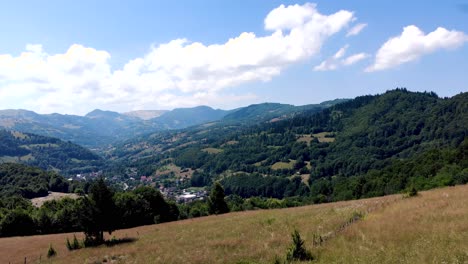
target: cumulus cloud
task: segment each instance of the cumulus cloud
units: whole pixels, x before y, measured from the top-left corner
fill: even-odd
[[[374,64],[368,67],[365,71],[370,72],[383,70],[395,67],[401,64],[416,60],[423,56],[434,52],[441,49],[454,49],[461,46],[468,41],[468,36],[462,32],[453,30],[448,30],[442,27],[439,27],[432,32],[426,34],[413,24],[404,28],[402,34],[399,36],[393,37],[383,44],[376,54]]]
[[[146,55],[131,60],[120,69],[112,70],[109,61],[111,56],[108,52],[76,44],[71,46],[64,54],[49,54],[39,45],[28,45],[25,51],[18,56],[0,55],[0,105],[9,105],[13,102],[21,102],[21,107],[32,109],[41,112],[85,113],[93,108],[101,108],[121,111],[188,106],[213,102],[215,106],[225,106],[229,102],[253,100],[256,95],[246,94],[227,93],[227,88],[250,82],[261,81],[265,82],[280,74],[285,67],[308,59],[318,53],[326,40],[331,36],[345,29],[355,19],[352,12],[343,10],[327,15],[321,14],[314,3],[301,5],[280,6],[269,13],[264,20],[264,27],[268,34],[264,36],[258,36],[251,32],[245,32],[222,43],[209,45],[184,39],[176,39],[163,44],[153,46]]]
[[[367,24],[365,23],[362,23],[358,24],[354,26],[349,30],[348,31],[346,35],[348,37],[358,35],[366,26],[367,28]]]
[[[341,67],[345,66],[349,66],[354,64],[362,60],[367,58],[369,55],[365,53],[360,53],[349,56],[345,58],[342,58],[345,56],[346,52],[350,45],[346,45],[338,50],[334,55],[326,60],[325,60],[320,64],[314,67],[314,71],[328,71],[335,70]]]

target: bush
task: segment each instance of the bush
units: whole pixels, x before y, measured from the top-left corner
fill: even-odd
[[[71,244],[70,241],[67,236],[66,245],[67,249],[71,251],[74,250],[76,250],[82,248],[82,245],[81,244],[76,237],[76,235],[74,235],[73,241]]]
[[[300,236],[299,232],[295,229],[292,234],[291,233],[293,242],[291,246],[289,248],[286,257],[287,261],[297,261],[295,260],[304,261],[313,260],[313,256],[312,255],[304,246],[304,241]]]
[[[47,257],[49,258],[57,255],[57,253],[55,249],[53,247],[51,243],[49,246],[49,248],[47,253]]]
[[[403,197],[406,198],[413,197],[418,195],[418,192],[415,187],[411,187],[404,195]]]
[[[73,250],[72,244],[70,242],[67,236],[66,242],[66,246],[69,251]]]
[[[412,187],[408,193],[409,198],[410,197],[417,196],[418,194],[417,190],[413,187]]]

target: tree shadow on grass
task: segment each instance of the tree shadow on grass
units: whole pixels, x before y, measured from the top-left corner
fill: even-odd
[[[131,243],[135,242],[139,239],[130,237],[124,237],[126,238],[122,238],[116,239],[118,238],[113,238],[109,240],[107,240],[103,243],[108,247],[111,247],[117,245]]]

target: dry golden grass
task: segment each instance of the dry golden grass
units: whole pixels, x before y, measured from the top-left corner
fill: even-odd
[[[329,132],[320,132],[322,133],[313,134],[313,137],[318,138],[316,139],[320,142],[334,142],[335,140],[335,138],[333,137],[326,137],[333,134]]]
[[[162,167],[157,170],[156,175],[161,175],[165,174],[174,173],[175,177],[180,178],[191,178],[193,174],[194,171],[190,168],[183,169],[180,167],[172,163]]]
[[[313,137],[309,134],[299,134],[301,135],[296,135],[297,137],[297,142],[304,142],[308,145],[310,145],[310,143],[313,139],[315,137]]]
[[[306,246],[317,257],[317,261],[323,263],[464,263],[468,260],[468,185],[423,192],[415,198],[402,199],[399,195],[352,201],[275,210],[266,210],[234,213],[117,231],[115,237],[138,237],[137,242],[108,247],[89,248],[70,252],[65,248],[65,237],[73,238],[70,234],[7,238],[0,239],[0,263],[23,263],[25,256],[29,259],[28,263],[36,263],[42,253],[42,263],[134,263],[237,263],[241,261],[249,261],[257,263],[272,263],[276,256],[284,257],[291,240],[290,233],[296,227],[306,242]],[[356,212],[366,212],[364,219],[353,223],[343,229],[342,227]],[[57,256],[47,261],[45,257],[50,242],[58,252]],[[314,246],[312,242],[314,235],[328,237],[323,244]]]
[[[272,165],[271,164],[271,169],[275,170],[284,169],[291,169],[293,168],[296,161],[295,160],[291,160],[288,162],[277,162]]]
[[[240,143],[238,141],[232,140],[231,141],[227,141],[227,142],[221,145],[221,147],[224,147],[226,145],[234,145]]]
[[[76,195],[78,194],[70,193],[50,192],[47,196],[43,197],[39,197],[31,199],[33,206],[37,207],[41,207],[46,201],[59,200],[64,198],[67,197],[74,199],[76,199],[80,196]]]
[[[344,231],[340,236],[335,238],[317,251],[319,252],[319,262],[324,263],[468,263],[468,185],[438,189],[421,193],[416,197],[405,199],[388,207],[381,211],[374,212]]]
[[[210,154],[217,154],[223,152],[223,150],[218,148],[213,148],[209,147],[211,148],[205,148],[201,150]]]

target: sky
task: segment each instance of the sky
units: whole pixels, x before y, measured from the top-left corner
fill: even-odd
[[[0,109],[27,109],[42,113],[85,114],[95,109],[123,112],[138,110],[170,109],[203,105],[224,109],[231,109],[255,103],[275,102],[299,105],[316,103],[337,98],[351,98],[362,95],[381,93],[401,86],[413,91],[433,91],[445,98],[468,90],[468,0],[446,1],[351,0],[297,1],[256,0],[138,1],[51,0],[45,1],[0,1]]]

